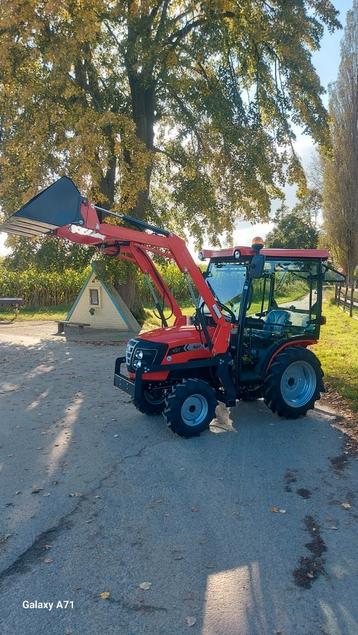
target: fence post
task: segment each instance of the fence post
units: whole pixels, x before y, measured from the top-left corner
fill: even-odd
[[[348,289],[348,282],[345,289],[344,302],[344,304],[343,309],[345,313],[347,306]]]
[[[338,307],[340,306],[341,292],[341,281],[340,283],[339,281],[338,286],[337,303]]]
[[[354,294],[354,283],[352,282],[350,297],[350,301],[349,314],[351,318],[353,316],[353,312]]]

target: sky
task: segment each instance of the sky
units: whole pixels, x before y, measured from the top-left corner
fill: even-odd
[[[321,42],[321,49],[313,54],[313,63],[320,77],[323,87],[327,90],[329,83],[335,81],[338,71],[340,56],[340,42],[343,35],[342,29],[331,35],[327,30]],[[247,222],[240,222],[234,232],[234,245],[250,245],[253,237],[258,235],[265,237],[272,227],[270,223],[257,224],[253,226]],[[298,128],[296,133],[297,137],[295,145],[296,151],[300,156],[304,167],[308,169],[315,151],[312,138],[303,134]],[[344,28],[345,25],[347,11],[352,8],[353,0],[333,0],[333,4],[340,12],[339,20]],[[293,205],[295,201],[295,187],[287,187],[285,190],[287,205]],[[8,251],[4,244],[6,239],[6,235],[0,232],[0,256],[5,255]],[[326,94],[323,98],[325,105],[327,106],[328,99]]]

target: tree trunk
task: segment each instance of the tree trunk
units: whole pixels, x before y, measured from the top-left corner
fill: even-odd
[[[133,117],[136,128],[136,136],[144,145],[147,151],[151,152],[154,146],[155,94],[155,84],[153,80],[129,71],[128,75],[131,93]],[[150,184],[153,166],[151,161],[145,171],[145,187],[137,193],[136,203],[132,211],[135,216],[139,218],[144,218],[151,207],[150,200]]]
[[[116,156],[113,154],[109,161],[107,169],[105,175],[101,179],[100,188],[102,193],[105,200],[103,203],[104,207],[108,207],[110,209],[113,207],[115,195],[115,186],[116,164]]]
[[[115,153],[115,142],[113,130],[111,126],[107,126],[104,130],[108,143],[110,157],[105,172],[102,176],[100,182],[100,189],[103,196],[101,203],[104,207],[111,209],[113,206],[115,198],[115,185],[116,175],[117,159]],[[99,156],[98,161],[99,163]]]
[[[155,99],[155,87],[153,81],[147,81],[141,76],[134,72],[128,72],[129,81],[131,93],[133,118],[136,126],[136,136],[144,145],[146,150],[150,152],[153,150],[154,142],[154,121]],[[143,324],[144,318],[144,313],[143,304],[138,292],[137,286],[134,277],[129,279],[126,283],[120,286],[119,291],[124,300],[139,322]],[[141,219],[145,218],[151,208],[150,199],[150,184],[152,173],[152,161],[145,170],[144,178],[145,182],[145,187],[137,192],[135,205],[131,208],[130,212],[136,217]],[[130,165],[131,161],[129,151],[125,149],[124,154],[125,161]]]

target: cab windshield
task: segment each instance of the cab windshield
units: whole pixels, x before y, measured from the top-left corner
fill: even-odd
[[[214,294],[221,304],[227,306],[237,317],[239,312],[241,298],[246,276],[246,266],[240,263],[232,262],[212,262],[209,266],[205,277]]]

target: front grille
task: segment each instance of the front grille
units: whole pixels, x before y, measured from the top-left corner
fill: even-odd
[[[126,351],[126,363],[129,368],[131,365],[132,357],[134,349],[138,342],[138,340],[134,339],[132,339],[128,341]]]
[[[167,344],[156,342],[151,342],[144,339],[130,339],[127,345],[126,354],[126,364],[129,372],[136,372],[136,367],[133,366],[134,358],[136,352],[139,348],[143,352],[142,363],[143,369],[154,364],[154,360],[157,364],[161,362],[167,349]]]

